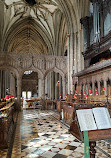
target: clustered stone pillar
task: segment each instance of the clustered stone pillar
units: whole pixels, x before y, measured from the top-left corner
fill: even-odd
[[[6,96],[4,95],[9,95],[10,93],[10,75],[9,77],[10,71],[6,70],[0,70],[0,98],[4,98]]]
[[[98,94],[101,95],[100,88],[100,81],[98,81]]]
[[[48,73],[48,84],[47,82],[48,86],[48,99],[50,96],[50,75]]]
[[[65,89],[66,82],[65,81],[65,77],[62,78],[63,91],[63,99],[65,99],[66,87]]]
[[[38,78],[38,97],[41,97],[42,96],[41,89],[41,84],[42,82],[40,78]]]
[[[94,96],[95,92],[95,84],[96,83],[92,82],[92,93]]]
[[[52,74],[52,89],[51,87],[52,95],[52,99],[56,98],[55,97],[55,93],[54,88],[55,88],[54,75],[54,71]]]
[[[107,82],[108,81],[104,80],[104,89],[105,87],[104,95],[107,96]]]
[[[42,96],[41,94],[42,101],[43,109],[45,109],[45,79],[44,77],[41,81],[42,85],[41,83],[41,92]]]
[[[85,84],[83,84],[83,95],[85,91]]]
[[[10,94],[15,96],[15,79],[12,73],[10,73]]]
[[[46,75],[45,82],[45,94],[48,94],[48,77]]]
[[[74,35],[72,32],[69,36],[68,34],[68,54],[67,58],[68,62],[67,61],[68,65],[67,64],[68,68],[68,94],[70,94],[71,92],[71,95],[73,91],[72,78],[73,71],[74,61],[74,47],[73,49],[74,45],[74,40],[73,42]]]
[[[57,101],[57,74],[55,72],[55,98]]]
[[[19,75],[17,77],[17,108],[16,106],[17,110],[21,110],[21,93],[22,81],[22,77],[23,76]]]
[[[49,78],[50,84],[49,88],[50,86],[50,92],[49,96],[51,100],[52,96],[52,73],[50,73],[49,76],[50,80]]]
[[[2,96],[4,99],[5,95],[5,72],[6,71],[2,70]]]
[[[47,94],[48,98],[54,100],[52,99],[57,99],[55,100],[59,99],[59,95],[61,94],[63,99],[64,97],[65,99],[66,87],[65,89],[66,85],[65,80],[65,76],[66,75],[62,76],[58,73],[52,72],[48,74],[47,75],[45,79],[45,94]]]

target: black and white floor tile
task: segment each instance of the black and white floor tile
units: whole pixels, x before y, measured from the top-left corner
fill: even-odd
[[[84,158],[84,144],[77,140],[73,135],[68,132],[68,127],[67,127],[59,121],[59,116],[56,112],[50,111],[27,110],[26,110],[25,110],[19,114],[17,124],[16,130],[15,139],[12,152],[12,158]],[[97,151],[96,158],[106,158],[111,156],[111,149],[99,144],[99,142],[96,144],[100,147],[96,149]]]

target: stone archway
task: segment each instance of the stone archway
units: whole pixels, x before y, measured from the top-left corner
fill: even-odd
[[[0,87],[3,87],[2,93],[1,97],[5,97],[6,93],[6,90],[5,90],[7,86],[7,83],[9,85],[8,88],[9,88],[9,92],[7,92],[8,96],[10,94],[11,95],[15,95],[13,96],[17,97],[17,88],[16,90],[17,86],[16,88],[16,83],[18,76],[19,73],[18,70],[10,66],[7,66],[3,65],[1,66],[0,67],[0,71],[1,75],[0,73],[1,86]]]
[[[51,95],[53,95],[52,99],[59,99],[59,95],[61,94],[63,99],[65,98],[66,90],[66,82],[65,73],[56,67],[52,68],[54,69],[49,69],[49,70],[45,72],[45,83],[47,83],[48,77],[50,79],[51,77],[53,81],[51,82],[55,81],[53,85],[53,89],[55,89],[55,93],[54,91]],[[47,87],[46,89],[46,95],[47,93]],[[51,90],[50,91],[51,93]]]

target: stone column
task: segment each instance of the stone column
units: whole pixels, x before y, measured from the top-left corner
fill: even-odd
[[[83,84],[83,94],[84,96],[85,88],[85,84]]]
[[[15,79],[12,73],[10,73],[10,94],[15,96]]]
[[[55,98],[57,101],[57,73],[55,73]]]
[[[45,79],[44,77],[41,81],[42,85],[41,83],[41,89],[42,99],[45,99]]]
[[[56,82],[55,79],[55,72],[53,72],[53,77],[54,81],[53,79],[53,84],[54,90],[53,88],[54,99],[56,99],[55,96]]]
[[[65,77],[62,77],[62,81],[63,93],[63,99],[65,99],[66,88],[65,87],[66,83],[65,85]]]
[[[21,90],[22,86],[21,88],[22,84],[22,77],[23,76],[19,75],[17,77],[17,104],[18,102],[17,106],[17,110],[21,110]]]
[[[84,48],[85,50],[84,45],[84,39],[83,41],[84,38],[83,29],[82,27],[81,33],[81,70],[84,70],[84,65],[85,67],[84,60],[84,54],[83,56],[82,52],[84,52]]]
[[[48,77],[46,75],[45,82],[45,94],[48,94]]]
[[[50,98],[50,72],[48,75],[48,98]]]
[[[91,84],[87,83],[87,94],[89,94],[90,85]]]
[[[77,49],[78,47],[77,54],[78,54],[77,57],[78,55],[77,59],[78,65],[77,63],[78,68],[78,72],[81,71],[81,55],[82,57],[81,50],[81,46],[80,48],[81,44],[81,42],[80,44],[81,40],[80,37],[81,39],[80,32],[78,32],[78,44]]]
[[[100,88],[100,81],[98,81],[98,94],[101,95]]]
[[[3,97],[2,95],[3,99],[5,96],[5,71],[3,69],[2,74],[2,86],[3,90],[2,88],[2,93]]]
[[[68,34],[68,54],[67,58],[68,62],[68,94],[72,93],[70,94],[72,94],[73,89],[73,85],[72,82],[73,84],[72,79],[73,70],[74,62],[73,64],[74,60],[74,40],[73,42],[74,38],[74,34],[72,32],[69,36]]]
[[[49,82],[50,86],[50,95],[49,95],[51,100],[52,96],[52,74],[51,72],[49,76],[50,80],[50,84]]]
[[[92,94],[95,95],[95,84],[92,80]]]
[[[6,92],[8,92],[7,81],[7,71],[5,69],[5,78],[4,76],[5,83],[5,87],[4,85],[5,90],[5,95],[8,95]]]
[[[76,46],[77,38],[77,33],[75,33],[74,36],[74,71],[73,69],[74,72],[72,73],[77,73],[77,52],[76,54],[77,50],[77,44]]]
[[[3,70],[1,70],[1,80],[0,78],[1,82],[1,98],[3,98]]]
[[[45,78],[42,78],[41,83],[41,95],[42,93],[41,97],[42,99],[41,103],[43,107],[44,110],[45,108]]]
[[[55,85],[54,78],[54,72],[52,72],[52,79],[51,84],[52,82],[51,86],[52,96],[52,100],[54,100],[54,83]]]
[[[62,95],[61,85],[62,83],[60,73],[59,75],[59,82],[60,80],[59,85],[59,96],[61,94]]]
[[[60,85],[59,74],[58,72],[57,75],[57,80],[58,82],[59,81],[58,83],[57,81],[57,95],[57,99],[59,99],[59,94],[60,96],[59,89]]]
[[[41,97],[42,96],[41,91],[41,82],[42,82],[40,78],[38,78],[38,97]]]
[[[6,94],[6,89],[7,89],[6,85],[7,81],[6,70],[4,70],[4,97]]]
[[[107,80],[104,80],[104,89],[105,87],[104,95],[107,96]]]

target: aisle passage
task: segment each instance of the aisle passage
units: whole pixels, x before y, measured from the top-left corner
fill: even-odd
[[[59,118],[57,114],[57,113],[50,111],[45,111],[29,110],[25,110],[19,114],[17,126],[16,131],[14,144],[12,152],[12,158],[84,158],[84,147],[83,149],[84,144],[79,141],[72,135],[68,132],[68,128],[64,125],[59,122]],[[106,158],[107,156],[101,152],[100,153],[97,149],[97,158]]]

